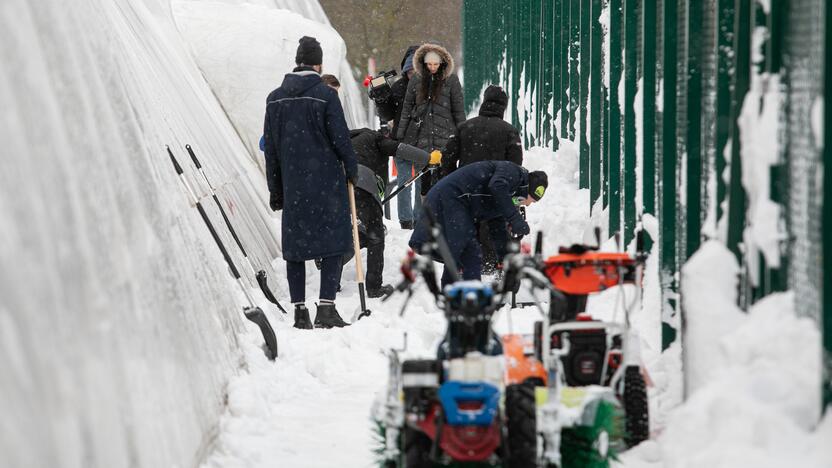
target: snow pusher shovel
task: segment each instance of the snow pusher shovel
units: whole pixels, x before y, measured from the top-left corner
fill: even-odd
[[[232,275],[242,290],[250,306],[242,308],[247,319],[258,325],[264,338],[265,344],[264,352],[269,360],[273,360],[277,357],[278,351],[278,347],[275,334],[264,312],[258,307],[254,303],[245,285],[227,250],[224,246],[208,216],[184,175],[183,171],[168,145],[166,149],[174,167],[176,172],[188,193],[191,203],[195,204],[203,220],[222,254],[224,259],[230,270]]]
[[[224,220],[226,225],[242,254],[247,262],[252,273],[256,273],[254,267],[235,230],[230,222],[213,186],[208,179],[199,160],[190,145],[186,144],[186,149],[189,154],[192,161],[204,179],[211,191],[212,196]],[[287,312],[284,308],[277,300],[268,285],[268,279],[265,271],[261,269],[255,275],[257,281],[266,299],[276,305],[282,313],[287,314]]]
[[[361,311],[353,322],[371,314],[371,311],[366,308],[365,287],[363,270],[361,260],[359,238],[357,213],[354,192],[354,187],[352,182],[348,182],[348,192],[350,207],[352,222],[352,232],[354,248],[354,256],[356,268],[356,274],[358,285],[360,300]]]

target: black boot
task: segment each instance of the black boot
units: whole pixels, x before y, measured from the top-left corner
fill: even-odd
[[[330,303],[322,303],[317,306],[317,312],[314,324],[319,328],[331,328],[335,327],[340,328],[349,325],[341,318],[336,309],[334,304]]]
[[[414,222],[412,221],[400,221],[400,225],[402,229],[407,230],[413,230],[414,228]]]
[[[303,304],[299,304],[295,306],[294,319],[294,327],[300,329],[312,329],[313,325],[310,319],[309,312],[307,308]]]
[[[385,296],[393,292],[396,289],[391,285],[385,284],[377,288],[367,288],[367,294],[369,298],[377,298]]]

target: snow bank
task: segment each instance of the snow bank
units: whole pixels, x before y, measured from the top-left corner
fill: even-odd
[[[207,193],[183,149],[186,143],[194,146],[254,263],[276,277],[268,264],[278,246],[266,224],[265,184],[182,43],[165,0],[94,0],[78,2],[7,0],[0,11],[0,183],[0,401],[0,467],[149,467],[194,466],[203,456],[224,403],[224,385],[241,367],[239,345],[254,346],[262,340],[241,315],[242,301],[218,251],[195,209],[190,206],[164,149],[169,144],[201,197]],[[205,207],[239,266],[241,258],[210,198]]]
[[[816,428],[820,404],[820,335],[811,319],[797,317],[793,306],[794,298],[790,293],[770,295],[756,304],[746,315],[735,308],[736,273],[738,269],[732,254],[715,240],[704,244],[684,267],[682,284],[687,326],[684,339],[688,379],[688,399],[670,415],[667,427],[657,442],[665,467],[684,467],[791,466],[812,467],[831,466],[832,450],[828,443],[832,430],[832,420],[829,416]],[[655,459],[655,447],[638,448],[625,457],[625,466],[639,466],[640,462]]]
[[[323,72],[335,75],[343,85],[339,93],[350,128],[366,127],[365,111],[362,102],[364,94],[354,79],[346,57],[346,46],[339,34],[332,28],[317,1],[304,3],[310,5],[299,13],[282,8],[294,6],[285,4],[298,2],[249,2],[237,0],[211,1],[173,0],[173,10],[178,27],[189,44],[200,69],[232,122],[253,159],[263,166],[264,161],[258,145],[263,131],[266,98],[270,92],[281,84],[284,75],[295,67],[294,60],[299,38],[305,35],[317,37],[323,48]]]

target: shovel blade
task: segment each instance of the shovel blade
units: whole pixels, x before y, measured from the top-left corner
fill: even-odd
[[[248,320],[258,325],[264,338],[265,344],[264,352],[269,360],[275,360],[278,354],[278,347],[275,334],[265,313],[258,307],[248,307],[244,309],[244,314]]]

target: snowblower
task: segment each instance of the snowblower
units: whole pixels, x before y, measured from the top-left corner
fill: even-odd
[[[545,371],[532,355],[526,355],[518,337],[506,337],[502,340],[492,331],[491,322],[494,314],[501,306],[500,293],[491,286],[478,281],[457,281],[440,291],[431,259],[439,255],[448,266],[453,264],[443,237],[430,212],[426,208],[425,213],[431,223],[431,238],[420,256],[410,253],[401,268],[405,278],[396,290],[411,292],[419,273],[447,318],[446,334],[435,355],[429,359],[399,360],[399,351],[390,351],[390,375],[385,398],[376,405],[375,418],[383,435],[379,454],[384,467],[418,468],[440,466],[502,466],[515,468],[536,466],[538,457],[534,382],[545,380]],[[508,361],[519,363],[510,374],[506,370]]]
[[[570,304],[580,304],[580,291],[566,287],[577,266],[609,263],[607,258],[586,257],[584,264],[577,253],[564,253],[542,262],[540,235],[535,255],[512,253],[506,258],[503,282],[492,286],[476,281],[458,281],[439,291],[431,258],[447,250],[439,228],[432,221],[430,212],[425,214],[431,222],[432,238],[419,257],[411,252],[401,267],[404,279],[396,290],[411,293],[419,273],[447,318],[447,330],[434,358],[400,361],[400,349],[389,352],[389,380],[384,398],[376,403],[374,414],[381,436],[380,458],[383,468],[416,468],[441,466],[542,467],[606,467],[624,447],[625,421],[628,431],[647,414],[642,382],[640,398],[632,397],[639,388],[630,370],[632,359],[625,359],[626,330],[601,322],[591,322],[575,314],[574,320],[557,320],[558,314],[571,314]],[[498,337],[491,328],[493,316],[522,279],[535,292],[548,291],[551,299],[548,314],[537,300],[537,305],[545,319],[536,325],[532,347],[522,335],[510,334]],[[599,270],[607,287],[634,277],[639,260],[615,256],[610,268]],[[632,405],[628,401],[644,402],[643,412]],[[603,365],[620,358],[617,365]],[[597,343],[600,336],[604,349]]]

